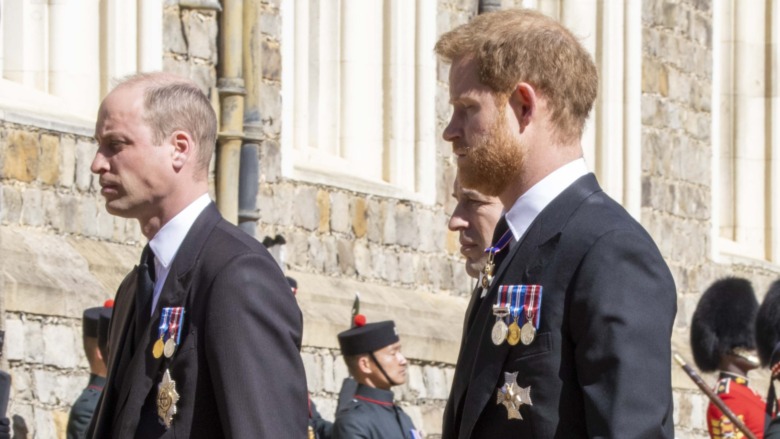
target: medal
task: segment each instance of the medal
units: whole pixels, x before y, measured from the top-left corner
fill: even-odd
[[[163,355],[164,349],[164,344],[165,340],[164,338],[168,331],[169,325],[169,318],[171,314],[171,308],[163,308],[161,312],[160,321],[158,327],[158,338],[154,344],[152,350],[152,354],[155,359],[159,359]]]
[[[183,323],[184,313],[184,307],[169,307],[163,309],[169,321],[166,325],[168,337],[164,344],[163,353],[169,359],[173,357],[179,344],[181,335],[181,328]]]
[[[168,428],[171,426],[173,417],[177,412],[176,404],[180,397],[175,388],[175,381],[172,380],[170,374],[169,369],[166,369],[161,382],[158,386],[157,405],[157,412],[161,422]]]
[[[163,352],[166,358],[172,358],[175,352],[177,346],[173,339],[174,338],[169,338],[165,343]]]
[[[540,320],[540,310],[542,295],[542,285],[523,285],[522,288],[524,292],[524,305],[526,321],[522,328],[520,333],[521,341],[524,345],[530,345],[534,341]]]
[[[163,354],[164,346],[163,337],[161,337],[156,340],[152,350],[153,356],[155,359],[159,359]]]
[[[530,345],[534,341],[536,330],[533,325],[530,321],[527,321],[519,331],[519,335],[520,339],[524,345]]]
[[[512,346],[517,345],[520,340],[522,335],[521,330],[515,319],[508,328],[507,339],[507,343]]]
[[[482,283],[482,288],[487,290],[492,282],[492,276],[495,266],[493,261],[495,253],[493,252],[488,252],[487,262],[483,270]]]
[[[506,340],[508,329],[503,319],[499,318],[496,321],[492,329],[491,336],[492,342],[497,346],[502,344]]]
[[[507,414],[509,420],[514,419],[523,420],[520,410],[521,406],[526,405],[533,406],[530,396],[530,387],[521,388],[516,381],[518,372],[510,373],[505,371],[505,384],[497,390],[497,404],[506,406]]]
[[[488,255],[486,264],[483,270],[482,287],[487,290],[492,282],[495,268],[495,255],[505,248],[513,236],[510,229],[507,229],[506,231],[495,244],[484,250]]]
[[[491,339],[494,344],[498,346],[502,344],[506,340],[508,329],[507,325],[503,319],[510,313],[507,300],[507,291],[500,287],[496,299],[496,303],[493,307],[493,313],[496,318],[496,322],[493,326],[491,333]]]

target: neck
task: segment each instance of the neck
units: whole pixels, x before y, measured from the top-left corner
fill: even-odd
[[[142,233],[149,241],[158,233],[161,228],[202,195],[208,193],[208,188],[198,185],[183,193],[172,195],[162,203],[158,212],[148,217],[138,219]]]
[[[560,145],[547,142],[528,149],[527,157],[517,177],[498,197],[507,212],[521,196],[550,174],[563,166],[583,156],[581,144],[577,143],[572,145]]]

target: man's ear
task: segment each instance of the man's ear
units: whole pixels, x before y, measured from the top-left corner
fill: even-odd
[[[529,83],[522,82],[517,84],[515,88],[509,97],[508,103],[512,110],[518,123],[521,134],[531,122],[536,113],[538,97],[533,87]]]
[[[358,358],[357,365],[359,370],[364,374],[368,374],[372,373],[372,367],[370,359],[368,355],[362,355]]]
[[[182,170],[187,161],[194,157],[195,151],[195,144],[193,138],[188,132],[181,130],[176,130],[171,134],[170,139],[173,146],[172,161],[174,168],[174,170],[178,172]]]

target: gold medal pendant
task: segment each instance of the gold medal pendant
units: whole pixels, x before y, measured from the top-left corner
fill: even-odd
[[[489,261],[486,265],[483,272],[482,283],[483,289],[488,289],[492,280],[493,276],[492,275],[494,268],[492,261]]]
[[[488,289],[493,278],[493,273],[495,268],[494,259],[494,252],[488,252],[487,262],[483,270],[482,285],[483,289]]]
[[[495,345],[499,346],[506,340],[508,329],[505,323],[502,318],[498,318],[492,329],[491,336],[492,341]]]
[[[166,341],[164,345],[163,352],[166,358],[170,358],[174,355],[176,348],[177,347],[175,342],[172,337]]]
[[[513,346],[517,345],[520,341],[521,337],[521,329],[515,319],[508,328],[507,341],[509,345]]]
[[[163,338],[161,337],[154,343],[152,352],[153,356],[155,359],[159,359],[163,354],[164,348]]]
[[[168,369],[165,370],[161,383],[158,385],[157,406],[157,412],[161,422],[168,428],[171,426],[173,417],[177,412],[176,404],[180,397],[175,388],[175,381],[172,380]]]
[[[527,321],[523,326],[520,331],[520,338],[521,342],[525,345],[529,345],[535,340],[536,330],[534,326],[531,321]]]

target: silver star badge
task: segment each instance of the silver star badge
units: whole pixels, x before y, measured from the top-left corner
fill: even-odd
[[[166,369],[161,382],[158,386],[157,405],[158,416],[167,429],[172,425],[173,417],[177,412],[176,404],[180,397],[175,386],[175,381],[171,379],[170,372]]]
[[[522,405],[533,406],[530,396],[530,387],[521,388],[517,383],[517,378],[518,372],[510,373],[505,371],[505,382],[503,386],[497,390],[497,404],[501,404],[505,406],[508,412],[508,419],[515,419],[524,420],[519,410]]]

